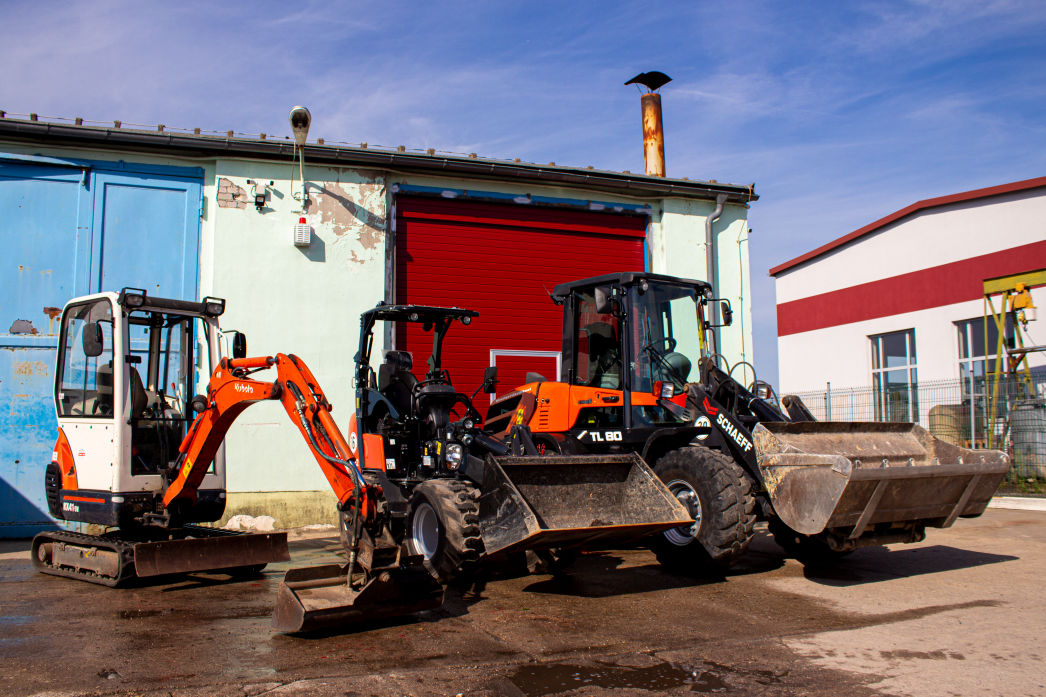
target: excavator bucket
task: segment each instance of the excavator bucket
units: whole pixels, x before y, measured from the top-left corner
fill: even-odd
[[[420,556],[406,558],[400,567],[375,571],[367,581],[354,577],[359,586],[349,585],[348,565],[332,564],[288,570],[278,589],[272,625],[276,631],[286,633],[307,632],[340,628],[350,624],[406,615],[440,607],[444,597],[443,586],[425,569]]]
[[[520,550],[577,547],[607,547],[631,542],[650,534],[693,523],[691,516],[637,454],[532,457],[488,457],[479,501],[481,533],[487,555]]]
[[[789,423],[761,423],[753,432],[758,465],[776,514],[789,528],[806,535],[815,535],[827,529],[844,532],[848,539],[855,540],[873,525],[912,522],[931,527],[949,527],[959,516],[970,517],[980,515],[1011,466],[1006,454],[1000,451],[964,449],[933,437],[924,429],[912,423],[797,422]]]

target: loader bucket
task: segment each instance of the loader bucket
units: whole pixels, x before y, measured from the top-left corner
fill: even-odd
[[[853,541],[875,524],[913,522],[932,527],[949,527],[958,516],[973,517],[981,514],[1010,467],[1008,457],[1001,451],[964,449],[931,436],[924,428],[912,423],[823,422],[761,423],[753,431],[757,462],[776,514],[789,528],[806,535],[815,535],[827,529],[840,529]]]
[[[488,457],[479,502],[481,531],[486,553],[493,554],[529,549],[544,549],[556,547],[606,547],[631,542],[650,534],[693,523],[692,517],[637,454],[533,457]]]
[[[443,604],[444,589],[424,567],[419,556],[414,563],[376,572],[371,579],[359,587],[353,588],[348,583],[348,565],[332,564],[288,570],[278,589],[273,618],[273,629],[285,633],[306,632],[340,628],[350,624],[406,615],[439,607]]]
[[[208,528],[181,528],[174,539],[151,542],[137,542],[133,547],[135,573],[140,577],[201,571],[225,570],[240,567],[262,567],[269,563],[290,560],[286,533],[241,533]]]

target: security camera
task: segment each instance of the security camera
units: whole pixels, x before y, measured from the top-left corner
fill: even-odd
[[[304,146],[311,123],[311,114],[307,108],[303,106],[295,106],[290,112],[289,118],[295,141],[298,146]]]

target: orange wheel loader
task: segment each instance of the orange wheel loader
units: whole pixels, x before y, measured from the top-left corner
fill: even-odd
[[[804,560],[832,558],[861,546],[922,540],[927,527],[949,527],[959,516],[979,516],[1011,466],[1001,451],[964,449],[935,438],[914,423],[816,422],[797,397],[784,397],[780,406],[766,382],[743,386],[719,365],[714,328],[731,323],[730,303],[717,299],[706,282],[648,273],[617,273],[556,285],[551,295],[563,307],[562,382],[547,381],[539,375],[491,404],[484,428],[505,435],[517,424],[528,425],[539,450],[561,456],[594,453],[639,453],[688,511],[691,522],[649,538],[660,562],[675,569],[724,568],[744,554],[758,518],[764,519],[781,546]]]

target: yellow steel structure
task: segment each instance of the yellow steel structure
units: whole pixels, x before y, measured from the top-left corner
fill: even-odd
[[[1009,427],[1009,419],[1002,434],[996,439],[994,424],[999,410],[999,385],[1004,372],[1017,387],[1016,399],[1031,398],[1033,389],[1030,369],[1027,358],[1027,354],[1046,350],[1046,346],[1030,346],[1025,344],[1026,312],[1035,308],[1031,303],[1029,290],[1034,287],[1046,286],[1046,269],[987,279],[983,282],[984,294],[984,355],[989,357],[989,317],[997,330],[994,367],[988,396],[987,448],[995,448],[1004,444]],[[1006,330],[1007,315],[1013,315],[1013,346],[1007,345]],[[1000,296],[998,312],[992,296]]]

